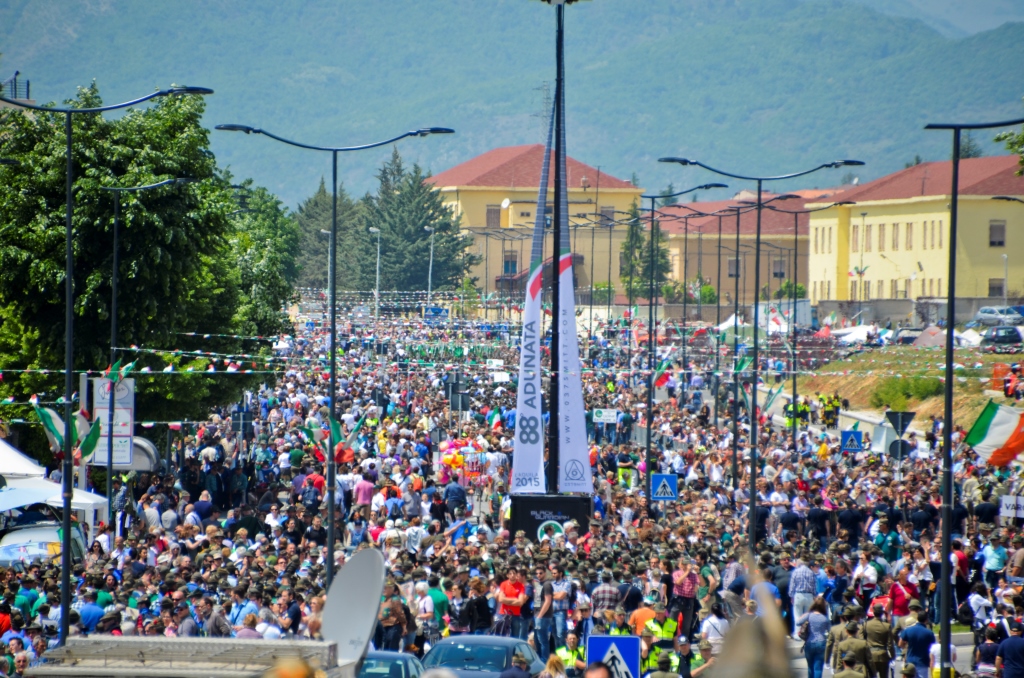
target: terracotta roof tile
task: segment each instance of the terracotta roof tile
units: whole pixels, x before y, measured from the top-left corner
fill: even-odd
[[[928,196],[944,196],[950,194],[952,165],[950,160],[924,163],[899,171],[843,193],[842,199],[859,202],[901,199]],[[960,195],[1024,195],[1024,177],[1014,176],[1019,167],[1019,156],[1009,155],[966,159],[960,160]]]
[[[435,175],[429,180],[436,186],[465,186],[527,188],[539,188],[544,151],[542,144],[497,148]],[[598,181],[598,170],[568,156],[567,161],[567,183],[570,188],[579,188],[583,176],[587,177],[591,188],[596,188]],[[600,188],[634,188],[631,183],[600,172]],[[554,167],[549,177],[549,187],[553,187]]]
[[[707,214],[718,211],[738,204],[735,200],[695,202],[661,208],[661,212],[677,219],[662,219],[662,226],[667,233],[682,235],[687,230],[681,217],[694,214],[689,208]],[[794,215],[763,208],[761,228],[762,236],[792,235],[794,226]],[[689,233],[703,232],[706,236],[710,234],[717,236],[718,216],[691,216],[689,220]],[[740,216],[740,232],[744,235],[754,235],[756,231],[756,212],[751,209]],[[805,209],[808,199],[789,199],[772,204],[780,209],[794,211]],[[736,233],[736,221],[735,214],[725,214],[722,219],[723,238]],[[801,214],[797,216],[798,234],[805,237],[808,233],[808,214]],[[821,192],[814,191],[812,201],[820,201]]]

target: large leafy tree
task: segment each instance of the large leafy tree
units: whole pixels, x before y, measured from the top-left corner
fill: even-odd
[[[479,257],[468,252],[472,239],[460,230],[459,219],[443,201],[419,166],[415,164],[411,170],[405,167],[396,149],[377,175],[379,185],[376,194],[363,197],[364,227],[353,233],[346,250],[353,253],[351,264],[361,269],[362,289],[373,289],[375,282],[377,237],[369,232],[370,227],[380,229],[381,253],[381,290],[427,290],[431,234],[426,228],[433,228],[434,244],[432,288],[436,290],[452,290],[459,287],[467,271],[476,264]]]
[[[328,285],[329,251],[329,239],[320,230],[331,231],[331,195],[322,179],[316,192],[300,204],[296,216],[300,232],[300,247],[301,269],[298,280],[298,286],[326,289]],[[351,199],[343,187],[339,185],[337,212],[339,238],[336,268],[339,289],[356,289],[359,283],[360,271],[352,266],[351,258],[345,248],[353,243],[357,230],[361,228],[359,204]]]
[[[268,328],[261,307],[280,309],[285,291],[278,286],[269,292],[258,286],[242,289],[253,273],[240,271],[240,258],[264,271],[279,266],[285,279],[294,274],[294,262],[268,261],[255,242],[264,235],[238,227],[228,214],[236,208],[226,176],[219,175],[206,130],[200,125],[205,103],[199,97],[173,97],[111,119],[95,114],[73,115],[73,233],[75,308],[75,370],[97,370],[108,365],[111,300],[113,196],[100,187],[142,185],[173,177],[191,177],[197,182],[122,195],[119,246],[118,326],[120,346],[257,353],[259,347],[226,336],[197,341],[181,335],[185,332],[229,334]],[[65,136],[63,115],[0,110],[0,154],[20,160],[20,166],[0,168],[0,363],[5,369],[0,394],[21,400],[31,394],[61,395],[63,375],[20,370],[60,370],[64,367],[65,301]],[[177,376],[139,376],[137,406],[140,418],[202,418],[210,406],[234,400],[255,377],[211,377],[193,373]],[[125,351],[125,357],[159,369],[171,361],[183,367],[189,358]],[[102,104],[96,85],[81,90],[67,105],[85,108]],[[260,229],[275,231],[274,224],[260,220]],[[206,361],[192,363],[201,370]]]
[[[642,263],[641,259],[644,248],[645,239],[642,218],[638,204],[634,201],[630,207],[627,219],[627,229],[626,236],[621,246],[620,265],[620,280],[627,292],[633,297],[638,297],[642,281]]]

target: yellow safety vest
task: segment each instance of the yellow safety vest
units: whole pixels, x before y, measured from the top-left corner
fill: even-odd
[[[585,661],[585,654],[582,646],[578,647],[574,650],[569,650],[566,645],[556,649],[556,654],[566,667],[567,672],[572,671],[578,671],[575,666],[575,660]]]
[[[652,650],[658,650],[657,654],[652,651],[651,654],[657,655],[663,649],[670,650],[674,650],[674,640],[678,626],[675,620],[667,617],[664,623],[659,623],[656,618],[650,620],[645,624],[645,628],[651,631],[656,639],[656,643]]]
[[[631,635],[630,631],[627,627],[619,628],[613,627],[608,630],[608,635],[619,636]]]

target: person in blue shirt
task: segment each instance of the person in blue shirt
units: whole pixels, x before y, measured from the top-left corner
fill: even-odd
[[[1001,536],[997,534],[991,535],[989,544],[985,546],[982,552],[984,563],[985,582],[989,587],[993,589],[997,588],[999,579],[1006,565],[1008,558],[1007,550],[1002,544]]]
[[[917,678],[930,678],[930,648],[936,641],[935,635],[928,625],[928,615],[924,611],[917,614],[917,622],[905,628],[899,635],[899,646],[905,650],[905,662],[914,665]]]
[[[766,567],[761,570],[762,581],[754,585],[749,591],[748,599],[754,600],[758,603],[757,616],[763,616],[765,602],[769,597],[775,601],[777,608],[781,610],[782,601],[780,592],[778,588],[772,581],[772,574],[770,569]]]
[[[105,611],[97,603],[97,592],[93,589],[87,589],[83,595],[85,602],[78,610],[81,620],[82,625],[87,633],[91,633],[95,631],[96,625],[103,616]]]

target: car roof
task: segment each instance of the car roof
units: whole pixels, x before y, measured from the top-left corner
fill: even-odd
[[[484,635],[458,635],[460,636],[445,638],[440,640],[433,647],[437,647],[448,644],[479,645],[511,647],[520,644],[524,644],[527,642],[518,638],[500,636]]]
[[[55,522],[53,525],[34,525],[12,529],[0,539],[0,546],[32,542],[54,542],[59,541],[58,536],[58,526]]]

